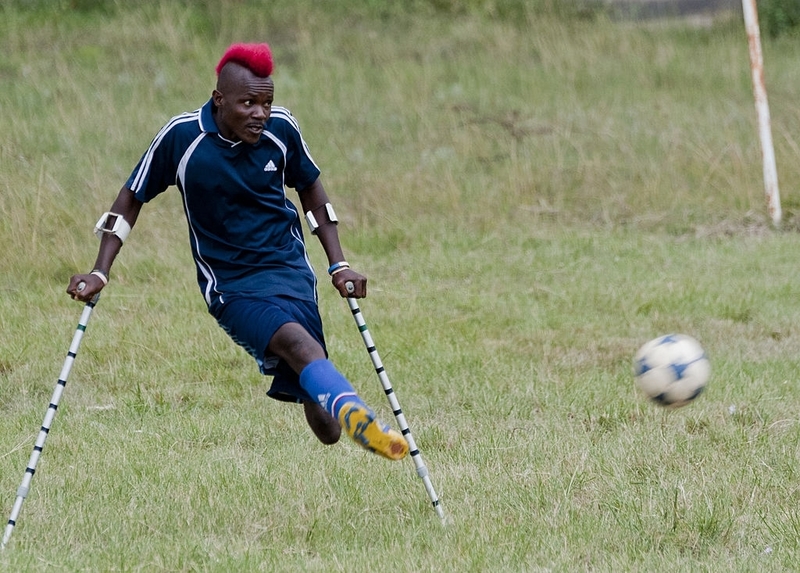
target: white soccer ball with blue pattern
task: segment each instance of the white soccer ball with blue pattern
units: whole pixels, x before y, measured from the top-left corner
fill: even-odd
[[[697,340],[690,336],[682,334],[668,334],[647,342],[636,353],[634,359],[634,372],[636,385],[652,400],[661,406],[673,408],[684,406],[696,398],[705,388],[710,376],[710,363],[703,348]]]

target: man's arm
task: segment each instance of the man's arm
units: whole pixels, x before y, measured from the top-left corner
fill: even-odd
[[[312,231],[318,238],[325,252],[327,257],[333,285],[343,297],[364,298],[367,293],[367,278],[346,266],[340,264],[346,262],[339,239],[336,221],[331,221],[327,205],[331,202],[319,178],[312,185],[298,192],[304,214],[310,213],[316,224],[316,228],[312,227]],[[352,283],[352,292],[347,290],[348,283]]]
[[[74,299],[86,302],[90,300],[103,289],[107,282],[99,275],[103,275],[107,280],[112,265],[122,246],[122,240],[114,234],[108,233],[103,233],[101,239],[99,250],[94,266],[91,272],[87,274],[78,274],[71,277],[67,292]],[[136,199],[134,193],[128,187],[123,187],[108,212],[115,214],[109,216],[107,227],[113,225],[115,216],[121,216],[132,229],[137,219],[143,203]],[[78,290],[82,282],[84,286]]]

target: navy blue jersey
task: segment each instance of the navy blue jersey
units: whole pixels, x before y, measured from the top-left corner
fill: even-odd
[[[198,283],[208,305],[229,293],[237,293],[268,296],[285,295],[316,302],[316,278],[306,252],[300,216],[286,194],[286,186],[302,191],[316,181],[320,173],[309,152],[296,121],[286,108],[273,106],[259,142],[254,145],[226,140],[220,135],[212,114],[213,104],[210,99],[202,108],[172,118],[158,133],[125,184],[141,202],[148,202],[174,184],[180,191],[188,224],[191,247],[197,270]]]

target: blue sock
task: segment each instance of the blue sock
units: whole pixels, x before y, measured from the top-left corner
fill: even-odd
[[[343,404],[349,402],[357,402],[365,406],[366,405],[349,382],[336,368],[331,361],[324,359],[318,359],[308,364],[300,374],[299,381],[302,388],[336,419]]]

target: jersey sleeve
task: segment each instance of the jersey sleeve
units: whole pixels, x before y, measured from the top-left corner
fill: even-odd
[[[184,116],[175,117],[163,127],[152,141],[148,149],[142,156],[126,183],[127,187],[132,190],[139,201],[145,202],[149,201],[176,183],[178,166],[182,154],[180,141],[184,139],[181,128],[185,123],[180,121]]]
[[[277,113],[273,112],[276,118],[281,120],[283,131],[282,136],[287,145],[285,177],[285,186],[299,190],[305,189],[317,180],[320,174],[320,170],[313,159],[306,143],[302,136],[299,125],[293,115],[284,108],[278,108]]]

